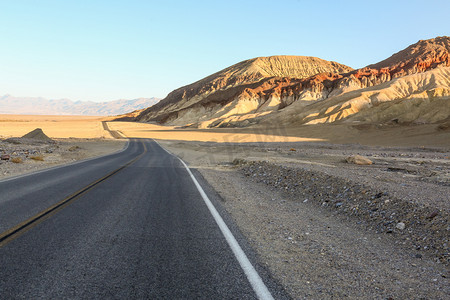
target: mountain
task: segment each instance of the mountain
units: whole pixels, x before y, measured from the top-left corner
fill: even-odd
[[[356,70],[337,63],[309,57],[283,56],[253,59],[239,63],[190,85],[181,88],[174,91],[156,105],[139,113],[135,120],[140,121],[205,128],[210,127],[241,127],[260,123],[266,126],[273,124],[294,125],[337,122],[396,123],[435,123],[450,119],[450,37],[438,37],[430,40],[422,40],[378,63]]]
[[[313,57],[295,56],[273,56],[271,57],[261,57],[248,60],[241,62],[209,76],[192,84],[185,86],[173,91],[164,99],[153,107],[143,111],[136,119],[140,121],[156,120],[164,123],[178,119],[177,113],[185,111],[197,106],[201,106],[205,103],[207,110],[213,110],[210,105],[215,101],[232,97],[239,90],[246,86],[255,86],[263,80],[269,78],[276,77],[305,78],[318,73],[327,72],[334,72],[338,73],[351,71],[352,69],[344,65],[328,61]],[[184,124],[185,120],[179,120],[176,124]],[[211,103],[207,98],[212,96],[214,98]],[[213,96],[221,94],[219,98]]]
[[[0,97],[0,114],[12,114],[67,115],[91,115],[95,116],[118,115],[131,111],[146,108],[157,103],[161,99],[155,98],[141,98],[129,100],[118,100],[106,102],[77,101],[75,102],[67,99],[51,100],[35,97],[16,97],[9,95]]]

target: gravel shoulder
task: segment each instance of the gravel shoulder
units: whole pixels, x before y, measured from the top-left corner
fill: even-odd
[[[34,141],[30,140],[17,143],[12,143],[5,140],[0,140],[0,155],[6,155],[10,158],[7,160],[0,160],[0,180],[10,177],[29,173],[59,165],[67,164],[77,161],[104,155],[123,149],[127,140],[97,139],[73,138],[67,139],[56,139],[50,142]],[[17,158],[18,163],[12,162],[13,158]]]
[[[337,299],[341,298],[400,299],[446,299],[450,291],[449,279],[448,240],[450,228],[449,219],[449,148],[406,148],[372,147],[356,145],[333,145],[322,143],[269,143],[227,144],[173,141],[161,141],[164,146],[199,170],[208,182],[216,189],[223,199],[223,205],[249,240],[259,256],[262,263],[270,269],[276,279],[297,299]],[[374,164],[366,166],[345,163],[345,157],[355,154],[363,155],[372,160]]]

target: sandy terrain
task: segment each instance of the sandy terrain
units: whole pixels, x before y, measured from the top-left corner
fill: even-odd
[[[171,126],[162,126],[151,124],[127,122],[107,122],[111,129],[120,131],[129,137],[152,138],[170,140],[197,141],[227,143],[264,142],[327,142],[337,144],[354,144],[378,146],[432,147],[450,147],[450,130],[440,130],[436,124],[426,125],[401,126],[395,125],[325,125],[321,124],[315,125],[308,125],[291,128],[284,128],[276,125],[269,128],[262,128],[256,127],[227,129],[223,128],[211,129],[182,129]]]
[[[23,163],[14,163],[6,160],[0,161],[0,179],[31,172],[54,166],[103,155],[117,151],[123,148],[126,142],[125,140],[114,140],[109,132],[104,130],[101,121],[106,118],[95,117],[73,116],[39,116],[17,115],[0,115],[0,155],[6,154],[11,156],[11,158],[18,157],[22,159]],[[26,141],[25,143],[17,144],[4,141],[11,137],[20,137],[37,128],[42,128],[45,134],[53,139],[55,143]],[[32,156],[42,156],[42,160],[31,159]]]
[[[203,141],[227,143],[228,142],[251,142],[288,141],[310,141],[321,140],[316,138],[308,138],[292,136],[288,136],[277,130],[243,130],[207,129],[203,130],[182,129],[172,126],[163,126],[145,123],[123,122],[108,122],[108,125],[112,130],[116,130],[121,132],[128,137],[148,138],[174,140],[197,141]]]
[[[107,118],[102,117],[70,116],[53,116],[9,115],[2,114],[4,115],[0,115],[0,138],[19,137],[37,128],[42,128],[46,135],[52,138],[68,138],[72,137],[77,138],[111,138],[110,134],[103,130],[101,121]]]

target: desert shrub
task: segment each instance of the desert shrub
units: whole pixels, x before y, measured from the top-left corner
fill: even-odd
[[[11,162],[16,163],[23,163],[23,159],[20,157],[15,157],[11,159]]]
[[[40,155],[35,155],[30,157],[30,159],[37,161],[44,161],[44,158],[42,154],[38,154]]]
[[[437,129],[439,130],[446,131],[450,129],[450,121],[443,123],[438,126]]]
[[[6,139],[5,141],[12,144],[21,144],[21,140],[20,142],[19,138],[8,138],[10,139]]]
[[[82,149],[78,146],[73,146],[69,148],[68,151],[72,151],[70,152],[76,151],[80,149]]]

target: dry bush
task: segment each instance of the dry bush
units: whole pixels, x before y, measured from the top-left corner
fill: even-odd
[[[11,159],[11,162],[16,163],[23,163],[23,159],[20,157],[15,157]]]
[[[44,156],[41,154],[38,155],[32,156],[29,158],[36,161],[44,161]]]
[[[447,121],[447,122],[440,124],[437,128],[437,129],[442,131],[446,131],[450,130],[450,121]]]
[[[73,146],[69,148],[68,151],[73,152],[74,151],[78,151],[76,150],[82,149],[78,146]]]

